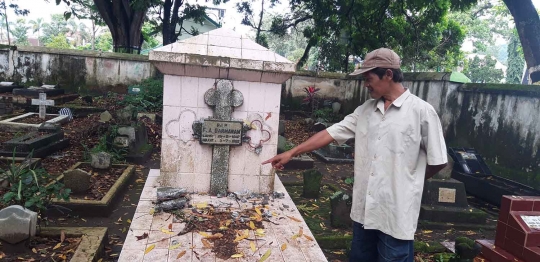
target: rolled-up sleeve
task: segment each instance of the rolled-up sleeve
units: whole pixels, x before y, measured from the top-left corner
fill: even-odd
[[[421,127],[422,143],[426,151],[427,157],[427,165],[441,165],[447,163],[447,151],[441,124],[440,120],[436,112],[432,106],[428,106],[423,113],[423,117]]]
[[[332,138],[337,141],[340,145],[344,143],[349,139],[354,138],[355,134],[360,106],[354,112],[346,116],[342,121],[331,126],[326,129]]]

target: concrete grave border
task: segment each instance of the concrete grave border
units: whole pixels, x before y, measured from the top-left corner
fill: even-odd
[[[17,129],[33,128],[38,129],[41,124],[36,124],[18,123],[14,121],[25,118],[34,115],[38,115],[38,113],[27,113],[22,115],[10,118],[0,121],[0,125],[8,125],[10,128]],[[45,121],[46,123],[57,124],[62,124],[68,122],[68,116],[64,115],[52,114],[46,114],[49,116],[53,115],[58,117]]]
[[[70,261],[88,261],[95,262],[104,257],[104,247],[108,239],[108,229],[105,227],[42,227],[37,236],[60,237],[62,230],[66,237],[80,237],[81,241]]]
[[[133,177],[135,169],[135,165],[113,164],[112,167],[125,167],[125,170],[101,200],[70,199],[69,201],[60,200],[54,199],[51,203],[65,207],[77,212],[80,215],[104,217],[108,216],[112,210],[113,206],[113,200],[114,200],[121,196],[121,192],[127,187],[129,180]],[[78,162],[67,170],[74,170],[78,168],[82,165],[90,165],[90,162]],[[64,175],[62,174],[55,179],[58,181],[62,181]]]

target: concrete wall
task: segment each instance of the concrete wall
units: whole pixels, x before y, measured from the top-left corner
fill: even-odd
[[[404,85],[410,89],[412,93],[432,104],[440,116],[444,131],[447,145],[453,147],[472,147],[485,157],[493,172],[540,189],[540,154],[537,153],[540,146],[540,86],[488,84],[461,84],[448,81],[449,75],[445,73],[406,73]],[[320,95],[329,98],[337,99],[343,103],[342,110],[346,113],[350,113],[359,105],[369,98],[360,78],[352,78],[337,74],[313,76],[308,73],[302,72],[285,83],[281,101],[304,98],[303,88],[310,85],[321,88]]]
[[[89,51],[55,49],[40,47],[17,47],[0,49],[0,81],[15,81],[25,85],[54,84],[59,84],[68,91],[75,92],[105,92],[111,90],[125,93],[127,85],[133,84],[155,75],[157,71],[150,63],[147,56]]]

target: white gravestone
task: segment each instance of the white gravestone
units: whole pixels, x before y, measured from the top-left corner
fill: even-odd
[[[46,93],[39,93],[39,99],[32,99],[32,105],[39,105],[39,116],[41,119],[45,119],[46,115],[46,106],[53,106],[54,104],[54,100],[46,100]]]
[[[37,224],[37,213],[24,208],[18,205],[14,205],[0,210],[0,239],[12,244],[16,244],[17,243],[27,239],[32,236],[35,236]]]

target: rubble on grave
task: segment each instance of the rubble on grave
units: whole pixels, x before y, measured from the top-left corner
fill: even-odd
[[[272,211],[269,204],[276,199],[284,198],[285,194],[281,192],[274,192],[270,194],[264,194],[254,193],[248,190],[232,192],[228,194],[227,199],[235,200],[237,204],[220,201],[223,196],[216,198],[214,202],[190,203],[191,197],[185,188],[162,187],[157,189],[157,199],[154,209],[149,212],[154,215],[163,212],[173,215],[173,223],[185,223],[185,228],[177,233],[172,231],[172,223],[168,229],[162,228],[160,232],[166,232],[172,236],[158,240],[155,243],[174,237],[192,233],[202,235],[201,244],[208,248],[220,259],[225,259],[247,257],[248,254],[243,254],[237,246],[243,241],[249,241],[252,251],[255,252],[255,237],[264,237],[266,233],[262,222],[264,221],[279,225],[274,220],[285,219],[285,217],[280,217]],[[293,236],[293,240],[302,236],[309,240],[314,241],[311,237],[304,235],[301,226],[299,232]],[[164,208],[165,203],[181,203],[177,207],[169,208]],[[137,239],[148,238],[151,232],[145,233],[141,237],[136,235]],[[179,245],[182,243],[173,243],[172,246]],[[200,243],[193,243],[193,247]],[[278,207],[283,210],[282,206]]]

